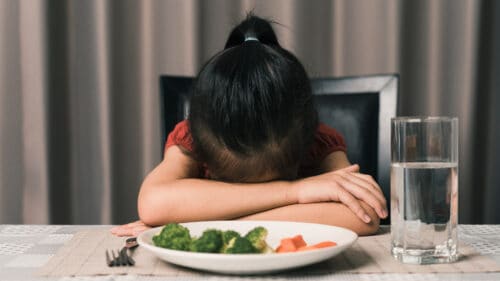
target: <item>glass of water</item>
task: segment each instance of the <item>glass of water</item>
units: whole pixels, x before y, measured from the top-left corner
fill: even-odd
[[[458,207],[458,119],[446,117],[400,117],[391,119],[391,247],[392,255],[398,260],[405,263],[418,264],[446,263],[456,261],[458,256],[458,237],[457,233]]]

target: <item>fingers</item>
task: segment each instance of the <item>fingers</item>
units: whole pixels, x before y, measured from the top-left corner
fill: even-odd
[[[359,165],[355,164],[335,171],[332,173],[338,173],[349,172],[353,175],[363,180],[368,182],[376,188],[382,193],[382,191],[380,187],[376,182],[370,175],[364,174],[359,173]]]
[[[337,182],[346,190],[360,200],[362,200],[372,207],[377,213],[381,218],[385,217],[385,207],[383,203],[374,195],[374,193],[369,190],[369,188],[356,184],[348,179],[340,175],[336,175],[338,176]]]
[[[136,226],[130,227],[124,226],[120,226],[113,228],[111,232],[113,235],[120,236],[136,236],[146,230],[150,228],[150,227],[144,225],[142,226]]]
[[[133,234],[133,229],[130,227],[123,226],[119,226],[117,227],[112,229],[111,233],[114,235],[119,236],[132,236]]]
[[[123,226],[116,226],[112,228],[111,227],[110,231],[113,235],[114,234],[120,230]]]
[[[132,232],[134,237],[135,236],[136,236],[145,231],[151,228],[152,227],[145,226],[145,225],[143,226],[138,226],[134,228]]]
[[[366,223],[370,223],[371,222],[371,218],[367,215],[365,211],[361,206],[359,202],[353,195],[348,192],[344,190],[343,190],[339,192],[338,196],[340,201],[353,211],[360,219]]]
[[[378,184],[376,182],[370,175],[358,173],[353,173],[352,175],[361,179],[367,182],[368,182],[382,194],[383,194],[382,190]]]
[[[114,227],[109,231],[114,235],[119,236],[134,236],[143,231],[149,228],[149,227],[145,225],[142,221],[139,220],[134,222]]]
[[[351,181],[357,184],[366,188],[374,194],[380,201],[383,205],[383,209],[385,214],[386,215],[382,217],[387,217],[387,202],[382,190],[375,180],[374,180],[372,176],[365,174],[359,173],[359,165],[355,164],[341,169],[334,172],[336,174],[340,174],[347,178]],[[356,180],[356,178],[360,180]]]
[[[339,175],[343,177],[344,179],[364,188],[368,191],[372,193],[382,205],[382,210],[385,215],[381,217],[387,216],[387,203],[383,193],[381,189],[377,183],[368,175],[364,175],[357,173],[340,173]]]

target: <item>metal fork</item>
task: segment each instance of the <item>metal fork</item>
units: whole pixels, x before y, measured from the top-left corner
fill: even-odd
[[[117,266],[132,266],[136,263],[135,262],[129,254],[128,256],[127,250],[129,249],[131,250],[138,246],[135,236],[126,240],[126,245],[120,250],[106,250],[105,252],[107,265],[110,267]]]

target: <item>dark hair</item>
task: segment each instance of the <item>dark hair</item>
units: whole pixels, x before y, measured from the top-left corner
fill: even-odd
[[[198,161],[206,164],[211,172],[224,180],[235,181],[245,181],[249,173],[260,175],[269,172],[277,173],[281,179],[290,179],[296,177],[298,167],[312,141],[317,125],[317,114],[313,105],[309,78],[303,66],[294,55],[280,46],[270,22],[250,14],[246,19],[232,30],[223,50],[210,59],[202,68],[196,80],[190,104],[189,125],[193,137],[194,151]],[[251,36],[259,40],[244,41]]]

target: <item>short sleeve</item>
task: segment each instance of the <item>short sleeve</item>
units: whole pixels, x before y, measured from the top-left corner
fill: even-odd
[[[169,147],[175,145],[177,145],[181,147],[190,152],[194,151],[193,150],[193,141],[192,136],[189,129],[189,125],[187,120],[183,120],[176,125],[173,131],[169,133],[165,146],[165,150]]]
[[[318,162],[322,161],[325,157],[334,152],[338,151],[342,151],[346,152],[347,150],[344,138],[338,131],[322,123],[320,123],[314,137],[314,141],[309,152],[308,158],[314,162],[318,161]]]

